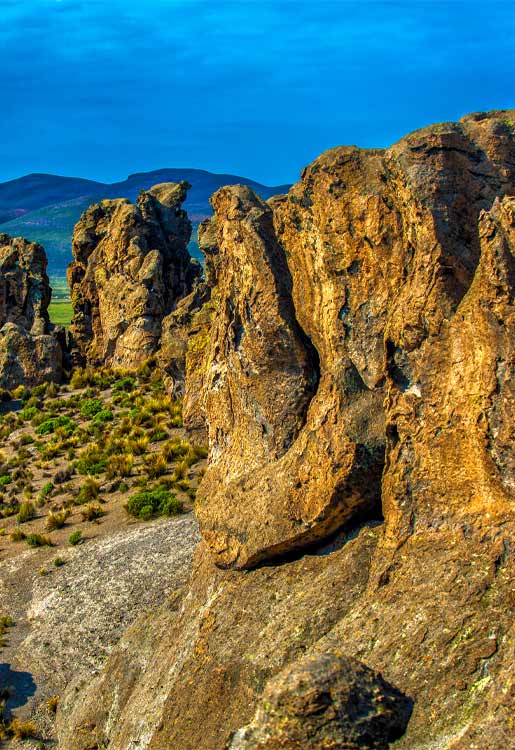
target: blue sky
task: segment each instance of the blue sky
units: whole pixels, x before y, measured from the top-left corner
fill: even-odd
[[[334,145],[386,146],[415,128],[483,109],[515,107],[515,0],[470,2],[466,0],[391,2],[328,0],[237,0],[0,0],[0,181],[37,170],[114,181],[134,172],[162,167],[189,166],[245,175],[273,185],[297,179],[300,169],[322,151]]]

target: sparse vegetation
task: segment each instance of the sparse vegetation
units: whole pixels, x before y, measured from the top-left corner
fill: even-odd
[[[79,530],[75,530],[77,531],[72,532],[69,537],[68,540],[69,545],[74,546],[80,544],[83,540],[82,536],[82,532]]]
[[[76,546],[84,541],[83,532],[76,525],[80,523],[100,523],[99,534],[116,522],[117,515],[110,512],[114,503],[127,508],[129,516],[142,520],[179,514],[191,507],[202,467],[196,464],[206,456],[205,450],[191,444],[178,429],[182,424],[181,405],[165,392],[162,380],[154,367],[146,364],[136,373],[103,368],[75,370],[69,386],[44,385],[33,388],[19,388],[13,394],[18,408],[0,415],[0,518],[4,519],[0,534],[5,537],[8,554],[18,554],[18,543],[23,542],[35,549],[58,545]],[[46,575],[65,564],[64,558],[34,556],[39,574]]]

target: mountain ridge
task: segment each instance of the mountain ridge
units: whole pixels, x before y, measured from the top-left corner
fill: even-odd
[[[186,180],[192,185],[185,207],[193,221],[198,222],[212,214],[208,198],[221,187],[230,184],[241,184],[249,186],[265,199],[288,191],[290,185],[266,186],[247,177],[192,168],[165,167],[149,171],[130,174],[125,180],[109,183],[48,173],[31,173],[0,184],[0,227],[12,236],[22,236],[45,247],[51,273],[63,271],[71,260],[71,236],[75,225],[90,205],[109,198],[126,198],[134,202],[141,190],[147,190],[159,182],[178,182]],[[189,251],[198,257],[198,247],[193,240]]]

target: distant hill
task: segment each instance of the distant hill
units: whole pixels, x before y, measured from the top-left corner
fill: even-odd
[[[243,184],[249,186],[265,199],[288,191],[290,185],[266,186],[244,177],[226,174],[217,174],[202,170],[174,168],[158,170],[130,175],[125,181],[109,184],[83,179],[44,174],[33,174],[0,184],[0,230],[14,236],[22,236],[32,241],[37,241],[45,247],[49,261],[49,269],[52,274],[64,271],[71,259],[71,238],[74,226],[82,214],[91,204],[107,198],[127,198],[133,202],[140,191],[162,182],[175,182],[186,180],[192,185],[185,206],[196,229],[198,222],[211,214],[209,198],[219,187],[231,184]],[[198,256],[195,231],[190,251]]]

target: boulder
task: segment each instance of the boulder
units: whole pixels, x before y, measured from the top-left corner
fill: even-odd
[[[411,713],[411,701],[360,662],[334,652],[327,652],[308,656],[292,664],[268,682],[253,720],[248,726],[236,732],[229,750],[342,750],[388,750],[390,743],[403,735]]]

